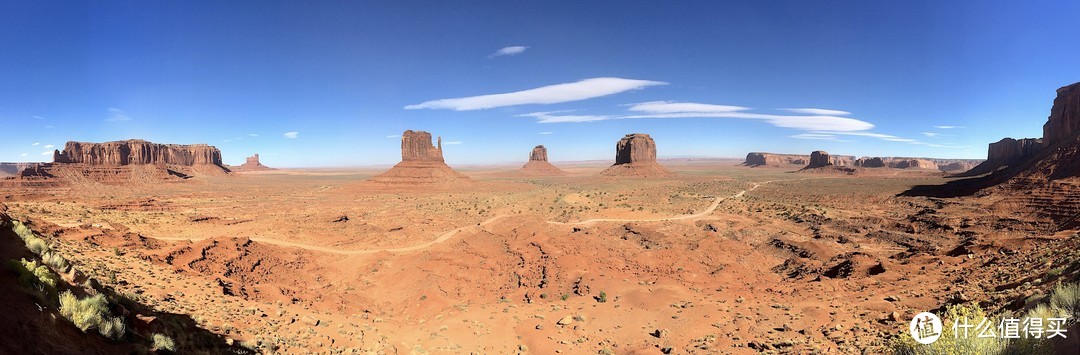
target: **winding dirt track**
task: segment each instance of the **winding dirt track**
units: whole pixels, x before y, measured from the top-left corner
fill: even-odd
[[[256,242],[287,247],[294,247],[314,251],[343,255],[355,255],[372,254],[382,252],[409,252],[424,249],[449,240],[459,232],[469,229],[475,229],[495,222],[504,218],[516,216],[504,214],[494,216],[475,225],[464,226],[442,233],[435,239],[431,241],[406,247],[350,250],[344,250],[337,248],[312,245],[279,240],[255,237],[249,239]],[[752,183],[753,186],[728,197],[716,197],[712,204],[699,213],[652,219],[614,219],[608,218],[592,219],[575,222],[566,222],[546,221],[550,224],[565,225],[588,225],[599,222],[654,222],[698,219],[711,214],[723,200],[740,198],[746,193],[754,190],[763,185],[780,181],[806,180],[811,178],[797,179],[771,180],[758,183]],[[194,241],[203,240],[209,238],[167,237],[149,237],[161,240],[183,240]]]

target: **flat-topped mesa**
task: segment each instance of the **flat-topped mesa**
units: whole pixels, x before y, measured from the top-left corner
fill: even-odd
[[[402,161],[444,162],[441,144],[441,137],[438,138],[438,143],[437,147],[432,145],[432,136],[429,132],[406,130],[402,135],[401,143],[402,151]]]
[[[833,164],[828,152],[818,150],[811,153],[809,163],[806,168],[816,168],[829,166]]]
[[[222,166],[221,152],[215,147],[204,144],[181,145],[177,144],[159,144],[137,139],[99,143],[75,142],[67,142],[63,151],[54,150],[54,162],[109,166],[138,165],[176,165],[185,166],[208,165]]]
[[[1057,90],[1057,95],[1054,100],[1050,115],[1047,122],[1043,125],[1043,142],[1045,146],[1050,146],[1064,140],[1075,132],[1080,130],[1080,83],[1075,83],[1070,85],[1062,87]]]
[[[600,175],[613,176],[656,177],[674,176],[673,173],[656,162],[656,143],[648,134],[632,133],[625,136],[616,143],[616,160],[615,164],[601,172]]]
[[[547,162],[548,160],[547,150],[545,146],[541,145],[536,145],[538,146],[534,147],[530,153],[529,161],[540,161]]]

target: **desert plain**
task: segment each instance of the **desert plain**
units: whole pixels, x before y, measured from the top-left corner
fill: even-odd
[[[6,189],[0,197],[8,210],[51,241],[55,250],[97,282],[160,313],[189,315],[193,324],[233,344],[258,352],[403,353],[663,353],[840,352],[885,351],[889,339],[906,330],[912,315],[956,302],[978,300],[990,309],[1016,308],[1015,300],[1047,292],[1054,280],[1039,276],[1066,267],[1075,276],[1079,240],[1073,230],[1060,230],[1036,207],[1004,198],[904,196],[915,185],[939,185],[955,179],[937,171],[894,169],[864,170],[857,174],[808,173],[786,168],[744,166],[740,160],[660,161],[675,174],[661,178],[605,177],[598,174],[608,163],[559,164],[566,176],[513,176],[514,167],[472,167],[459,169],[470,180],[449,187],[374,185],[367,182],[386,168],[273,170],[197,176],[168,182],[117,185],[91,184]]]

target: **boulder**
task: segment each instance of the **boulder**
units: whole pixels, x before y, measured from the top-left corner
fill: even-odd
[[[818,150],[811,153],[809,163],[806,168],[815,168],[828,166],[833,165],[828,152]]]

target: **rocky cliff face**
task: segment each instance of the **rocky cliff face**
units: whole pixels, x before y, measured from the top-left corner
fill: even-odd
[[[536,145],[530,153],[529,161],[540,161],[547,162],[548,160],[547,150],[545,146],[541,145]]]
[[[1080,82],[1057,89],[1057,96],[1054,101],[1048,121],[1043,125],[1043,141],[1046,146],[1052,145],[1064,139],[1080,129]]]
[[[402,161],[440,162],[444,162],[441,144],[441,137],[439,138],[437,147],[432,145],[432,138],[431,134],[425,131],[418,131],[406,130],[402,135],[401,147],[402,149]]]
[[[879,168],[887,166],[883,158],[877,157],[864,157],[857,160],[854,165],[869,168]]]
[[[1004,138],[997,142],[989,144],[987,160],[1008,160],[1010,161],[1030,156],[1039,151],[1043,145],[1043,140],[1034,138],[1015,139],[1011,138]]]
[[[74,163],[107,166],[140,165],[176,165],[185,166],[208,165],[222,165],[220,152],[217,148],[204,144],[183,145],[171,144],[159,144],[141,140],[127,140],[101,143],[67,142],[63,151],[54,151],[54,163]]]
[[[621,164],[645,162],[656,162],[656,145],[654,141],[648,134],[636,133],[632,133],[625,136],[616,143],[616,164]]]
[[[832,164],[829,153],[819,150],[811,153],[809,163],[807,168],[815,168],[828,166]]]

